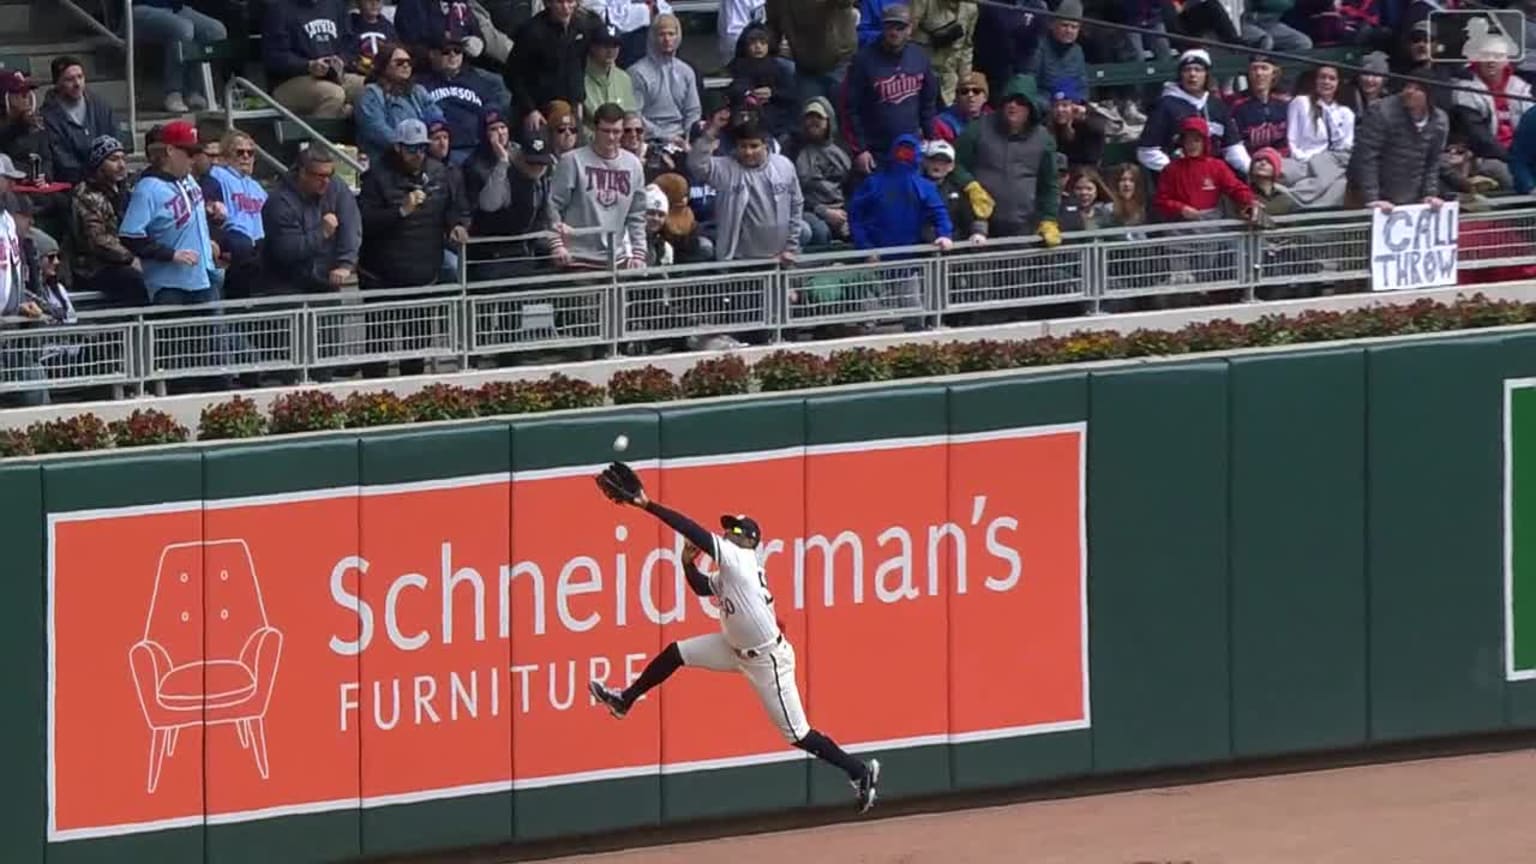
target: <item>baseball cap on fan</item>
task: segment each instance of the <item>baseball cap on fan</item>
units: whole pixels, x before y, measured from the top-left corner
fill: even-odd
[[[737,515],[723,515],[720,521],[723,529],[728,533],[744,536],[752,542],[754,546],[760,541],[760,529],[757,523],[749,516],[739,514]]]

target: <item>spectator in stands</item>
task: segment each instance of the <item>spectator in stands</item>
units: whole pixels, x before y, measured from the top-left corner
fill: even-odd
[[[848,207],[849,219],[855,247],[864,250],[877,250],[888,247],[909,246],[922,244],[926,231],[940,250],[951,248],[954,229],[948,210],[936,186],[919,168],[921,143],[915,135],[901,135],[893,144],[889,159],[884,160],[879,170],[865,178],[853,194]]]
[[[1450,68],[1451,64],[1435,62],[1432,43],[1432,28],[1429,21],[1422,18],[1407,26],[1406,45],[1399,44],[1395,57],[1398,61],[1393,64],[1395,71],[1416,77],[1451,84],[1456,77]],[[1430,101],[1450,118],[1455,112],[1453,93],[1449,88],[1436,86],[1429,90]]]
[[[726,62],[734,53],[739,44],[742,31],[751,24],[761,24],[765,19],[765,0],[720,0],[717,11],[716,46],[721,62]]]
[[[550,243],[554,259],[561,267],[644,267],[645,227],[643,169],[637,157],[620,147],[624,109],[609,103],[596,109],[592,144],[561,155],[554,173],[548,207],[548,221],[555,234]],[[594,233],[573,234],[571,229],[602,229]]]
[[[53,238],[45,234],[34,232],[30,241],[33,245],[39,274],[35,299],[44,320],[51,324],[72,324],[78,321],[76,309],[69,290],[62,280],[60,246]]]
[[[887,154],[897,136],[914,133],[925,140],[931,138],[937,98],[937,80],[924,50],[910,43],[911,16],[907,5],[893,4],[883,10],[881,37],[860,50],[849,71],[846,88],[848,104],[846,121],[850,152],[854,153],[854,165],[863,174],[873,173],[876,153]]]
[[[1268,56],[1260,54],[1252,56],[1247,69],[1247,90],[1233,101],[1230,108],[1231,121],[1249,154],[1267,146],[1275,149],[1283,155],[1288,151],[1287,132],[1289,96],[1276,88],[1280,69]]]
[[[765,26],[753,22],[741,31],[734,56],[727,68],[732,77],[729,91],[733,105],[749,105],[758,109],[760,126],[775,139],[793,132],[794,113],[798,100],[793,72],[779,60],[772,48],[770,33]]]
[[[510,94],[501,80],[494,75],[466,65],[463,40],[455,37],[449,37],[429,52],[430,70],[416,79],[441,112],[452,142],[450,161],[455,165],[462,165],[478,147],[486,116],[492,112],[505,116],[510,108]]]
[[[556,160],[550,127],[531,129],[520,127],[518,142],[512,143],[509,124],[498,113],[487,117],[485,135],[477,152],[465,166],[466,191],[473,208],[471,234],[485,237],[511,237],[546,230],[551,183],[551,167]],[[476,268],[475,279],[510,278],[532,269],[543,246],[542,242],[526,239],[509,243],[479,244],[471,247],[473,260],[490,262]]]
[[[29,269],[28,252],[23,240],[27,235],[26,225],[30,211],[21,196],[8,192],[0,194],[0,329],[14,326],[3,319],[17,317],[37,321],[44,316],[35,298],[31,280],[33,271]],[[21,381],[46,382],[46,374],[33,352],[9,347],[0,354],[0,380],[9,383]],[[0,407],[47,405],[47,389],[41,387],[0,395]]]
[[[1043,39],[1023,71],[1033,76],[1037,87],[1047,93],[1063,90],[1087,96],[1087,67],[1084,52],[1078,42],[1081,26],[1080,21],[1056,18],[1050,22],[1047,38]],[[1080,18],[1083,14],[1082,0],[1062,0],[1056,11],[1062,15]]]
[[[93,143],[98,137],[117,134],[117,122],[110,106],[88,90],[83,65],[78,59],[62,55],[51,63],[53,86],[44,102],[41,112],[47,133],[54,180],[77,185],[84,180],[89,170],[87,164]]]
[[[1295,4],[1295,0],[1249,0],[1242,18],[1242,37],[1244,41],[1265,50],[1275,50],[1285,52],[1302,52],[1311,50],[1313,43],[1308,35],[1284,23],[1282,17],[1290,13]]]
[[[1263,206],[1264,215],[1271,217],[1285,215],[1300,209],[1300,203],[1281,182],[1284,169],[1284,161],[1279,151],[1274,148],[1266,147],[1253,151],[1250,169],[1249,184],[1257,199]]]
[[[804,201],[794,167],[784,156],[768,152],[766,131],[752,124],[733,130],[734,150],[730,156],[714,156],[724,123],[717,113],[692,146],[687,163],[692,178],[717,190],[714,212],[716,217],[715,256],[717,260],[776,259],[791,264],[800,251]]]
[[[598,107],[605,104],[615,104],[625,111],[637,110],[639,105],[630,76],[624,69],[618,67],[617,61],[622,45],[622,40],[617,29],[612,24],[604,23],[592,29],[589,39],[589,55],[584,74],[584,89],[585,99],[583,116],[590,122]]]
[[[1440,203],[1438,179],[1439,158],[1447,142],[1449,122],[1445,112],[1432,103],[1425,84],[1405,79],[1398,93],[1373,104],[1357,127],[1355,146],[1349,166],[1350,184],[1361,202],[1388,211],[1396,204]]]
[[[848,240],[851,236],[845,190],[849,184],[852,165],[852,159],[837,141],[836,123],[830,103],[824,98],[817,97],[807,102],[802,115],[800,131],[793,141],[793,153],[789,154],[794,162],[804,201],[804,220],[810,229],[810,246],[824,246],[833,239]]]
[[[454,147],[452,133],[445,121],[434,121],[428,124],[428,148],[427,157],[429,161],[436,161],[450,170],[454,167],[451,158]]]
[[[1302,206],[1321,209],[1337,208],[1343,204],[1347,183],[1347,172],[1355,136],[1355,113],[1338,101],[1339,75],[1335,67],[1324,65],[1309,70],[1302,76],[1296,96],[1291,100],[1288,111],[1287,132],[1291,164],[1284,175],[1292,194]]]
[[[985,244],[985,224],[975,217],[967,194],[954,174],[955,154],[953,146],[947,141],[936,139],[923,144],[923,174],[936,186],[939,196],[944,201],[954,233],[967,232],[973,245]],[[936,232],[924,235],[924,242],[934,242],[937,238]]]
[[[230,131],[222,139],[223,162],[212,168],[211,175],[220,188],[227,216],[219,242],[228,262],[225,272],[224,296],[234,298],[248,297],[259,292],[262,279],[265,234],[262,214],[268,198],[268,191],[254,176],[256,149],[254,140],[244,132]]]
[[[1060,203],[1055,144],[1041,117],[1043,111],[1033,95],[1033,81],[1027,76],[1018,76],[1006,88],[1000,108],[992,117],[970,124],[956,146],[956,178],[968,196],[977,218],[986,224],[983,233],[994,238],[1038,234],[1048,247],[1061,243],[1057,219]]]
[[[215,265],[217,252],[213,244],[200,189],[190,176],[193,156],[201,150],[196,127],[191,122],[177,120],[163,126],[158,140],[145,148],[151,166],[136,181],[118,232],[123,243],[142,263],[146,288],[151,304],[188,305],[210,302],[217,299],[219,274]]]
[[[1220,207],[1224,198],[1236,204],[1245,218],[1253,218],[1255,198],[1252,192],[1221,159],[1210,154],[1213,144],[1208,124],[1202,117],[1191,115],[1180,122],[1180,155],[1167,166],[1159,177],[1153,203],[1154,211],[1165,221],[1207,221],[1220,218]]]
[[[713,260],[713,247],[709,240],[701,235],[692,209],[689,205],[689,183],[685,177],[677,173],[658,176],[653,184],[667,197],[668,211],[661,230],[663,238],[672,247],[675,260],[682,263]]]
[[[222,187],[212,175],[212,168],[223,156],[222,141],[213,139],[201,142],[197,150],[192,153],[191,179],[195,181],[202,195],[203,207],[210,229],[212,241],[216,246],[223,247],[222,234],[227,216]]]
[[[1463,202],[1470,205],[1482,204],[1481,196],[1506,188],[1483,168],[1482,161],[1473,154],[1464,137],[1453,131],[1448,139],[1447,146],[1440,159],[1439,174],[1441,188],[1455,191]]]
[[[1223,157],[1239,173],[1246,174],[1250,157],[1224,102],[1212,97],[1210,76],[1211,62],[1209,53],[1202,49],[1191,49],[1181,54],[1178,65],[1179,80],[1166,83],[1137,143],[1137,157],[1141,165],[1154,174],[1163,170],[1183,138],[1183,120],[1191,116],[1198,116],[1206,122],[1213,144],[1221,148]]]
[[[354,47],[348,18],[342,0],[274,0],[267,7],[263,23],[262,54],[269,81],[276,84],[273,95],[278,102],[300,115],[331,119],[349,116],[366,83],[365,76],[346,70],[355,60],[348,54]]]
[[[583,142],[583,135],[575,112],[572,106],[562,100],[555,100],[544,107],[543,114],[547,118],[557,159],[580,146]],[[542,128],[542,123],[539,127],[529,127],[525,125],[524,128]]]
[[[955,102],[957,89],[962,77],[970,74],[974,67],[974,36],[979,10],[976,0],[913,0],[911,8],[913,21],[912,40],[927,49],[939,82],[939,104],[949,105]],[[1081,0],[1064,0],[1069,3]]]
[[[1109,183],[1112,199],[1112,224],[1117,227],[1130,227],[1142,225],[1148,221],[1147,206],[1141,167],[1133,164],[1123,164],[1111,169],[1109,176]]]
[[[401,41],[416,52],[423,53],[441,45],[447,40],[459,42],[468,56],[477,57],[483,53],[485,44],[478,20],[473,14],[467,0],[399,0],[394,18],[394,25]]]
[[[681,23],[675,15],[661,14],[656,17],[650,28],[650,45],[648,53],[627,69],[632,82],[639,111],[644,119],[647,138],[682,151],[687,145],[687,130],[702,117],[698,80],[694,69],[678,56],[682,38]]]
[[[1501,37],[1495,37],[1479,51],[1481,57],[1470,64],[1473,74],[1453,96],[1454,113],[1452,125],[1464,130],[1469,145],[1482,173],[1494,177],[1504,189],[1513,186],[1513,180],[1505,163],[1521,118],[1531,108],[1532,86],[1516,74],[1509,57],[1513,56],[1513,47]]]
[[[1159,61],[1173,56],[1174,52],[1167,36],[1150,36],[1136,32],[1126,32],[1120,58],[1127,62]],[[1162,0],[1122,0],[1122,15],[1126,24],[1167,34],[1167,27],[1162,12]]]
[[[1090,166],[1081,166],[1068,179],[1069,197],[1061,212],[1061,228],[1069,232],[1103,229],[1114,226],[1113,207],[1111,201],[1111,194],[1096,169]]]
[[[5,115],[0,120],[0,151],[10,156],[36,183],[53,176],[51,148],[43,117],[38,111],[34,85],[21,70],[0,70],[0,93],[4,93]]]
[[[265,250],[265,291],[272,294],[335,293],[357,272],[363,229],[357,198],[335,174],[336,164],[323,147],[311,146],[300,152],[297,165],[274,186],[262,210],[263,232],[267,239]]]
[[[805,101],[818,96],[830,98],[840,89],[858,45],[856,27],[858,14],[855,0],[766,0],[766,23],[776,42],[781,38],[787,42],[794,60],[796,76],[800,90],[799,99]]]
[[[1049,120],[1049,129],[1056,142],[1057,151],[1066,156],[1069,168],[1099,165],[1103,156],[1106,135],[1105,122],[1102,117],[1090,113],[1082,102],[1083,94],[1059,90],[1052,95]]]
[[[224,41],[228,36],[225,24],[197,10],[185,0],[133,0],[132,12],[137,39],[163,45],[162,73],[165,110],[174,114],[184,114],[190,110],[201,111],[207,107],[207,100],[198,91],[201,85],[200,65],[196,60],[202,46]]]
[[[539,109],[554,100],[559,100],[574,108],[583,105],[586,96],[585,81],[589,35],[593,22],[589,13],[577,10],[577,0],[547,0],[544,9],[524,23],[515,36],[513,50],[508,59],[505,76],[524,125],[533,128],[544,124],[546,119]]]
[[[993,111],[988,102],[989,87],[986,75],[979,71],[972,71],[960,77],[956,90],[955,101],[936,116],[933,128],[934,138],[952,143],[957,139],[971,121]]]
[[[1519,194],[1528,195],[1536,188],[1536,111],[1527,110],[1522,116],[1517,126],[1515,136],[1509,151],[1509,159],[1508,166],[1512,174],[1513,189]]]
[[[464,176],[460,166],[453,163],[451,158],[455,148],[453,136],[446,122],[438,120],[427,125],[428,141],[426,162],[442,167],[447,183],[454,189],[453,197],[466,201],[470,201],[465,190]],[[440,280],[446,282],[456,281],[459,273],[459,262],[455,248],[445,248]]]
[[[123,145],[111,136],[100,136],[94,140],[85,162],[86,176],[72,191],[71,235],[73,239],[71,269],[77,290],[100,291],[113,305],[130,307],[144,305],[148,300],[141,265],[118,237],[120,222],[127,209],[129,197],[128,172]]]
[[[353,58],[348,70],[358,73],[366,79],[372,75],[378,54],[387,44],[399,41],[394,25],[382,12],[383,0],[357,0],[357,9],[350,13],[348,27],[352,43],[346,55]]]
[[[616,62],[620,68],[627,69],[647,54],[652,30],[655,25],[652,16],[671,15],[672,9],[667,0],[583,0],[583,6],[616,29],[621,42],[619,55]]]
[[[424,124],[443,120],[442,112],[424,88],[414,82],[412,60],[409,51],[400,44],[389,44],[379,54],[388,60],[375,68],[373,80],[367,85],[358,105],[357,118],[357,135],[359,146],[372,162],[395,152],[400,124],[407,119],[416,120]]]
[[[1298,19],[1304,20],[1315,45],[1342,45],[1388,47],[1392,41],[1391,29],[1383,25],[1379,9],[1386,4],[1378,4],[1378,0],[1309,0],[1297,6]]]
[[[462,248],[467,242],[471,211],[460,184],[451,183],[447,167],[427,157],[428,137],[424,122],[411,117],[398,123],[393,148],[364,174],[357,202],[364,228],[360,257],[360,280],[364,290],[430,285],[439,280],[449,245]],[[368,339],[371,345],[386,344],[397,327],[407,348],[423,346],[432,336],[419,321],[407,321],[409,313],[384,313],[370,316]],[[405,360],[399,365],[402,375],[418,374],[425,368],[422,360]],[[379,377],[387,371],[386,364],[369,364],[363,371],[366,376]]]
[[[647,139],[644,119],[638,111],[628,111],[624,117],[621,141],[622,147],[637,156],[641,161],[647,183],[653,182],[655,177],[661,174],[676,171],[683,161],[676,152],[660,145],[654,146]]]
[[[1205,40],[1213,40],[1231,45],[1259,43],[1246,43],[1236,27],[1221,0],[1164,0],[1162,7],[1164,29],[1170,34],[1172,45],[1176,50],[1185,51],[1194,47],[1178,37],[1185,36]]]
[[[1386,96],[1386,77],[1389,73],[1388,59],[1386,54],[1378,51],[1367,54],[1361,61],[1361,68],[1367,71],[1359,73],[1341,97],[1341,101],[1354,111],[1358,120],[1372,104]]]

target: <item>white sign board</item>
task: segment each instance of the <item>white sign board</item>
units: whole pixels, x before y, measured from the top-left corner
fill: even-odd
[[[1436,208],[1426,204],[1396,206],[1390,213],[1373,209],[1371,252],[1371,286],[1373,291],[1408,290],[1452,286],[1456,284],[1459,207],[1456,201],[1448,201]]]

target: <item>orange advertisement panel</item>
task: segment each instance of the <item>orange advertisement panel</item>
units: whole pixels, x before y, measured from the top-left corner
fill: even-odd
[[[584,691],[588,678],[628,684],[665,643],[717,627],[712,609],[688,592],[676,562],[681,540],[649,515],[603,500],[590,479],[600,465],[384,487],[346,488],[243,499],[50,514],[49,839],[55,841],[646,774],[712,763],[749,764],[783,759],[787,747],[741,680],[686,670],[618,723]],[[767,578],[800,664],[797,675],[811,720],[848,744],[964,740],[1088,725],[1083,539],[1083,427],[1075,426],[727,456],[635,465],[657,497],[715,529],[720,513],[747,511],[763,524]]]

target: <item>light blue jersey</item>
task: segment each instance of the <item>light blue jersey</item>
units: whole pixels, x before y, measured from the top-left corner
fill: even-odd
[[[172,288],[193,292],[211,290],[210,272],[215,266],[201,191],[191,177],[176,180],[165,174],[149,171],[144,174],[135,185],[119,230],[120,236],[128,238],[148,238],[157,244],[175,250],[190,250],[198,254],[198,264],[184,265],[170,260],[144,259],[142,263],[145,281],[152,301],[157,290]]]
[[[227,166],[218,165],[213,167],[210,172],[221,188],[227,213],[225,229],[245,235],[254,242],[264,238],[262,210],[268,196],[267,191],[252,177],[245,175]]]

